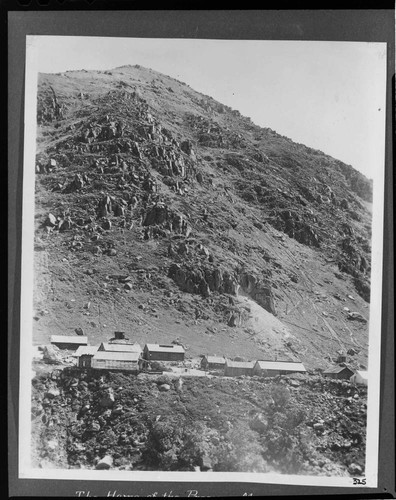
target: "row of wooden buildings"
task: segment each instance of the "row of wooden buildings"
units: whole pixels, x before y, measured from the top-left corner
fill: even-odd
[[[301,362],[264,360],[250,361],[236,361],[223,357],[206,355],[201,359],[201,368],[205,370],[214,371],[222,370],[225,376],[242,376],[240,375],[251,376],[256,375],[269,377],[283,374],[300,373],[306,373],[306,369]]]
[[[88,345],[87,337],[81,336],[52,336],[51,343],[62,349],[69,349],[75,351],[73,356],[77,358],[78,366],[82,368],[90,368],[114,370],[139,371],[145,368],[151,361],[173,361],[177,362],[184,361],[185,353],[183,346],[176,344],[146,344],[142,350],[139,343],[130,343],[121,339],[117,339],[107,342],[103,342],[98,346],[92,346]]]
[[[143,349],[138,343],[131,343],[122,337],[117,336],[108,342],[103,342],[98,346],[89,346],[87,337],[81,336],[55,336],[51,337],[51,343],[61,348],[73,349],[79,367],[109,370],[121,370],[133,372],[138,372],[148,369],[153,361],[162,362],[183,362],[185,357],[185,350],[183,346],[178,344],[146,344]],[[231,360],[223,356],[206,355],[201,358],[200,368],[204,370],[232,377],[243,376],[256,376],[271,377],[296,373],[308,373],[302,362],[292,361],[262,360],[248,361],[241,361]],[[323,372],[324,376],[331,378],[349,380],[355,383],[367,385],[368,375],[366,371],[356,371],[345,365],[340,365]]]

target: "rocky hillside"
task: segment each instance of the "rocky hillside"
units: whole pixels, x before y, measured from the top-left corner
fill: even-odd
[[[370,293],[371,183],[355,169],[318,151],[296,143],[270,129],[257,126],[250,119],[175,79],[139,66],[125,66],[109,71],[79,71],[39,75],[37,116],[38,124],[36,171],[35,308],[34,339],[36,344],[48,342],[50,334],[72,334],[81,327],[92,345],[111,337],[114,330],[123,330],[137,342],[169,341],[178,337],[194,356],[207,352],[256,359],[300,359],[309,368],[327,368],[336,360],[338,350],[350,351],[348,362],[357,367],[367,365],[368,304]]]
[[[196,470],[263,472],[336,476],[359,476],[364,473],[366,406],[367,387],[355,387],[347,382],[327,379],[317,376],[300,375],[262,379],[255,377],[224,378],[218,377],[209,380],[205,377],[188,378],[181,384],[164,376],[142,375],[137,377],[118,373],[83,372],[72,368],[45,372],[37,365],[38,374],[33,380],[32,414],[34,449],[33,464],[37,467],[134,470]]]

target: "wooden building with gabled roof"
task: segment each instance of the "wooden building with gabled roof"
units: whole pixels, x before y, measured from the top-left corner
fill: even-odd
[[[227,359],[226,360],[224,371],[224,376],[240,376],[242,375],[249,376],[253,375],[253,369],[256,361],[234,361]]]
[[[184,361],[185,349],[181,345],[173,344],[146,344],[143,350],[143,358],[148,361]]]
[[[202,359],[200,364],[202,369],[207,370],[217,370],[222,369],[222,371],[225,367],[226,360],[224,357],[220,356],[205,355]]]
[[[140,353],[136,352],[117,352],[97,351],[92,358],[91,363],[91,367],[96,369],[107,370],[120,370],[127,371],[138,372],[140,368]]]
[[[88,346],[88,336],[80,336],[58,335],[51,335],[51,344],[56,345],[58,348],[63,349],[77,350],[78,346]]]
[[[132,344],[133,343],[112,343],[102,342],[99,347],[98,351],[115,352],[135,352],[142,353],[142,349],[140,345],[136,343]]]
[[[306,373],[306,370],[304,366],[301,362],[289,361],[258,360],[255,365],[253,369],[254,374],[260,376],[266,377],[270,377],[280,375],[285,375],[293,373]]]
[[[354,373],[354,371],[348,367],[339,365],[339,366],[334,367],[323,372],[323,376],[330,378],[337,379],[344,379],[349,380]]]

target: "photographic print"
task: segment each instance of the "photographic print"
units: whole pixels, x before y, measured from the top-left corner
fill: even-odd
[[[28,36],[26,44],[25,134],[23,204],[19,477],[32,478],[119,480],[237,481],[338,486],[377,486],[381,319],[386,63],[385,43]]]

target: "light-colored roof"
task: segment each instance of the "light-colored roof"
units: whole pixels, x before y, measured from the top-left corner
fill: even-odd
[[[265,370],[293,371],[298,372],[307,372],[304,366],[301,362],[279,361],[270,361],[258,360],[256,364],[262,369]]]
[[[76,336],[58,335],[55,335],[51,336],[51,343],[67,343],[85,345],[88,343],[88,337],[86,336]]]
[[[146,344],[147,349],[152,352],[173,352],[184,353],[185,351],[183,347],[179,345],[175,344],[176,345],[160,344]]]
[[[79,346],[78,348],[73,355],[74,356],[89,355],[93,355],[97,352],[98,348],[98,346]]]
[[[368,376],[368,371],[358,370],[357,369],[356,374],[357,374],[361,376],[362,378],[367,380],[369,375]]]
[[[108,343],[102,342],[101,346],[103,346],[104,350],[108,352],[139,352],[139,354],[142,350],[141,346],[138,344],[124,344]]]
[[[140,353],[136,352],[113,352],[101,351],[97,351],[92,359],[97,360],[103,360],[126,361],[136,361],[140,358]]]
[[[205,357],[208,362],[211,363],[225,364],[226,361],[224,357],[216,356],[206,355]]]
[[[255,361],[251,361],[245,362],[236,361],[228,360],[227,358],[226,363],[227,367],[238,368],[247,368],[252,369],[254,366],[256,362]]]

